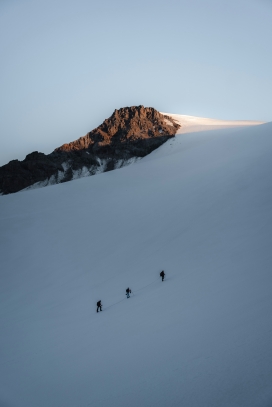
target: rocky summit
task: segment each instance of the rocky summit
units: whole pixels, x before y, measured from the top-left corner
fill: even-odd
[[[180,125],[175,122],[170,116],[163,115],[153,108],[141,106],[134,106],[115,110],[111,117],[105,120],[101,125],[77,140],[63,145],[47,155],[37,152],[27,155],[23,161],[13,160],[0,168],[0,194],[14,193],[26,188],[32,188],[45,186],[68,181],[85,176],[93,175],[125,166],[150,153],[161,145],[171,137],[174,137]]]

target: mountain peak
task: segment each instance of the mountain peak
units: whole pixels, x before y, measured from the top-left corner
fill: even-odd
[[[123,143],[151,139],[165,136],[168,137],[174,136],[180,126],[171,118],[169,116],[165,116],[153,108],[141,106],[126,107],[114,110],[113,114],[99,126],[84,136],[70,143],[63,145],[55,150],[69,152],[95,148],[96,152],[100,151],[103,155],[103,147],[108,146],[116,147],[118,144],[120,148]]]
[[[161,145],[171,137],[174,137],[180,126],[169,116],[161,114],[155,108],[140,106],[125,107],[114,111],[112,115],[99,126],[79,139],[56,148],[51,154],[46,155],[42,153],[35,152],[28,154],[23,161],[14,160],[0,168],[0,194],[6,194],[13,193],[26,188],[39,187],[69,181],[83,176],[92,175],[122,167],[150,153]]]

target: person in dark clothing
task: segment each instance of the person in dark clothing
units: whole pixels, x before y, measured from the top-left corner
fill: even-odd
[[[130,298],[131,289],[128,287],[126,290],[127,299],[128,298]]]
[[[161,271],[160,276],[162,279],[162,281],[164,281],[165,273],[164,271]]]
[[[99,308],[101,312],[102,310],[102,304],[100,299],[97,303],[97,312],[99,312]]]

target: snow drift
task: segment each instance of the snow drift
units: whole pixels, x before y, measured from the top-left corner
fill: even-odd
[[[133,166],[68,183],[0,197],[1,280],[0,289],[0,405],[7,407],[57,407],[94,406],[191,407],[270,406],[272,402],[272,337],[271,324],[272,302],[271,290],[272,278],[271,225],[272,183],[272,123],[239,129],[225,129],[177,136]],[[96,302],[100,298],[104,306],[102,313],[96,314]],[[129,285],[134,294],[128,300],[124,292]],[[164,268],[167,279],[162,283],[158,274]]]

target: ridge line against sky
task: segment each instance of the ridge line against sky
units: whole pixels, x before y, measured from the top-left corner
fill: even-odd
[[[60,0],[52,1],[15,0],[0,2],[0,50],[1,54],[0,77],[0,123],[1,145],[0,166],[13,159],[24,159],[25,155],[36,150],[49,154],[56,146],[78,138],[99,125],[116,109],[126,106],[138,105],[151,106],[158,110],[179,114],[230,120],[248,120],[271,121],[272,89],[272,55],[271,51],[272,35],[272,2],[268,0],[224,0],[161,1],[140,0],[136,2],[122,0],[97,2],[82,0],[77,2]]]

